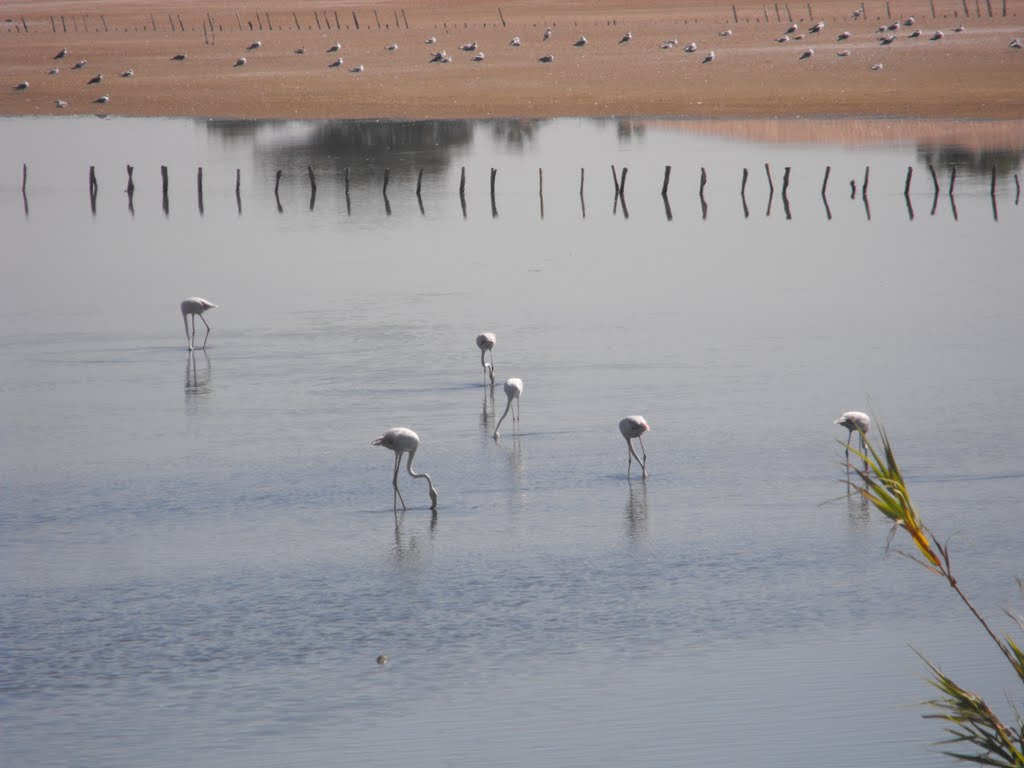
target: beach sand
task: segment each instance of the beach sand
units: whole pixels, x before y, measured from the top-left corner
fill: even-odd
[[[504,7],[473,1],[412,4],[383,0],[369,7],[333,2],[266,0],[259,3],[177,2],[161,8],[134,0],[102,0],[90,4],[20,0],[2,5],[0,64],[5,80],[0,91],[0,115],[90,114],[240,118],[372,118],[411,119],[543,118],[568,116],[686,117],[738,127],[733,118],[802,118],[808,138],[820,138],[822,129],[846,131],[844,118],[914,118],[914,136],[955,132],[955,119],[983,119],[999,145],[1024,143],[1024,50],[1011,49],[1008,42],[1024,33],[1024,0],[1008,0],[1004,18],[1002,0],[934,0],[935,17],[928,1],[891,3],[893,19],[916,16],[914,28],[901,28],[893,45],[880,46],[877,27],[889,21],[886,2],[867,3],[865,17],[854,19],[850,0],[807,3],[735,5],[702,2],[651,0],[644,2],[520,2]],[[806,38],[776,43],[790,23],[790,13]],[[459,46],[474,40],[487,57],[476,63]],[[343,66],[327,67],[339,54],[325,52],[334,41],[342,43]],[[452,63],[428,64],[429,53],[445,48]],[[875,132],[887,133],[885,126],[903,121],[874,120]],[[819,19],[827,26],[817,34],[807,31]],[[85,84],[97,72],[105,75],[102,84]],[[680,45],[662,50],[661,42],[676,38]],[[54,62],[55,53],[66,46],[68,57]],[[839,43],[835,36],[846,29],[852,38]],[[927,39],[936,29],[945,32],[941,41]],[[548,52],[556,59],[547,65],[537,60]],[[572,45],[583,34],[589,42],[583,48]],[[111,98],[104,106],[93,101],[103,93]],[[696,53],[683,52],[688,42],[697,42]],[[124,79],[118,74],[131,66],[136,74]],[[815,50],[808,60],[798,58],[807,47]],[[79,71],[71,68],[80,58],[89,62]],[[906,37],[916,27],[924,32],[918,39]],[[27,91],[14,90],[21,80],[30,83]],[[508,45],[514,35],[522,39],[519,48]],[[232,66],[240,55],[247,58],[245,66]],[[627,31],[633,34],[629,43],[618,42]],[[714,62],[700,63],[712,49]],[[245,50],[256,39],[260,49]],[[55,99],[69,102],[58,110]]]

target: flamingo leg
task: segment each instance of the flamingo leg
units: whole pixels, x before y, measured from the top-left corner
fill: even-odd
[[[644,477],[647,477],[648,475],[646,471],[646,454],[645,449],[642,442],[642,435],[638,435],[638,441],[640,445],[643,456],[641,464],[644,472]]]
[[[206,337],[205,335],[202,349],[206,349],[206,342],[208,338],[210,331],[210,327],[201,314],[199,317],[203,322],[206,327]],[[193,331],[194,329],[194,318],[193,320]]]
[[[643,470],[643,477],[647,478],[647,475],[643,460],[637,455],[630,439],[627,439],[627,444],[630,455],[630,462],[627,474],[628,477],[631,469],[631,464],[632,458],[635,458],[641,466]]]
[[[406,508],[406,507],[398,486],[398,475],[401,463],[402,453],[396,450],[394,469],[393,480],[394,496],[396,500],[394,506],[395,510],[397,510],[397,501],[400,500],[403,506],[403,512]]]

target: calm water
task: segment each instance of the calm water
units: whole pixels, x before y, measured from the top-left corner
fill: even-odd
[[[1000,630],[1011,629],[1000,609],[1018,609],[1024,469],[1022,208],[1014,203],[1015,154],[971,158],[954,148],[759,145],[694,135],[685,125],[574,121],[531,123],[331,124],[50,119],[0,121],[0,227],[0,580],[0,757],[9,766],[738,766],[930,766],[950,763],[928,746],[942,735],[917,703],[931,695],[916,648],[999,707],[1008,679],[995,649],[939,580],[903,558],[884,555],[888,524],[844,493],[838,413],[867,409],[889,429],[926,520],[952,546],[960,582]],[[369,443],[394,424],[420,433],[419,469],[431,472],[441,497],[434,517],[422,482],[401,476],[408,512],[392,513],[391,454]],[[521,430],[490,439],[505,396],[484,388],[474,335],[494,330],[497,378],[524,378]],[[649,481],[628,480],[618,418],[636,412],[648,417]],[[194,294],[216,301],[208,350],[188,355],[177,303]],[[614,200],[610,166],[627,167],[627,216]],[[1001,168],[996,211],[988,193],[991,164]],[[673,165],[668,212],[660,195],[664,165]],[[134,212],[124,192],[127,163],[135,166]],[[945,194],[951,157],[959,164],[954,201]],[[907,166],[915,168],[910,214],[902,191]],[[163,211],[159,165],[169,167],[168,212]],[[934,202],[928,162],[940,173],[944,193]],[[93,164],[100,184],[92,213],[87,177]],[[707,168],[706,216],[697,193],[701,166]],[[764,162],[772,166],[776,193],[769,208]],[[457,193],[462,166],[468,175],[465,215]],[[791,167],[787,217],[781,194],[784,167]],[[825,165],[831,167],[827,212],[820,193]],[[203,213],[197,202],[196,167],[204,167]],[[21,163],[29,164],[27,201],[20,193]],[[749,167],[745,217],[738,180]],[[318,174],[312,207],[306,166]],[[536,169],[544,168],[542,219]],[[867,207],[859,188],[871,166]],[[495,216],[488,187],[496,167]],[[422,210],[414,191],[422,168]]]

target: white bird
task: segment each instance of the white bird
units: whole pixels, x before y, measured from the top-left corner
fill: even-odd
[[[393,43],[389,43],[386,47],[386,50],[390,51],[394,51],[398,50],[399,47],[397,43],[391,42]]]
[[[55,106],[58,108],[64,108],[68,106],[68,102],[65,101],[58,98],[58,99],[55,100]]]
[[[818,21],[808,30],[812,33],[817,33],[824,29],[825,25],[824,21]]]
[[[63,48],[52,58],[55,60],[61,59],[65,57],[68,52],[67,48]]]
[[[785,43],[789,41],[791,39],[786,35],[784,35],[784,36],[775,40],[778,43]]]
[[[915,17],[911,16],[910,16],[903,22],[904,26],[912,26],[914,25],[916,21]]]
[[[942,39],[944,37],[944,33],[940,30],[937,30],[930,38],[930,40],[935,41]]]
[[[673,48],[678,45],[678,39],[672,39],[670,40],[666,40],[661,43],[661,49],[669,49]]]
[[[339,52],[343,46],[340,42],[336,42],[328,48],[325,52],[330,53]]]
[[[441,62],[447,57],[446,50],[441,50],[441,51],[433,53],[428,63],[434,63]]]
[[[850,56],[851,52],[848,50],[841,50],[836,53],[837,57],[846,57]]]
[[[581,35],[573,45],[576,47],[582,47],[586,45],[588,41],[586,37]]]
[[[134,76],[134,69],[130,68],[120,73],[121,78],[128,78]]]
[[[182,61],[186,60],[187,54],[185,53],[179,53],[174,55],[171,59],[173,61]]]
[[[433,36],[432,36],[423,41],[425,44],[430,45],[436,44],[437,40],[437,38]]]
[[[625,417],[619,421],[619,428],[620,432],[627,443],[628,453],[628,459],[627,478],[630,474],[632,461],[635,457],[642,469],[644,478],[648,477],[646,470],[646,455],[642,440],[642,434],[651,429],[643,416],[634,415]],[[631,442],[634,438],[638,440],[644,458],[638,456]]]
[[[182,301],[180,306],[185,326],[186,338],[190,352],[194,349],[195,325],[195,318],[198,316],[204,323],[207,329],[202,348],[205,349],[207,340],[210,332],[210,327],[203,317],[203,314],[209,309],[219,307],[203,298],[197,297],[192,297]],[[189,334],[188,317],[192,315],[192,327],[191,338]]]
[[[59,68],[55,67],[52,67],[48,72],[49,75],[55,75],[59,73]]]
[[[732,36],[733,33],[731,29],[727,29],[719,33],[720,36],[725,37]]]
[[[887,26],[887,31],[898,31],[901,26],[901,22],[897,20]]]
[[[698,47],[696,42],[689,42],[683,49],[686,53],[691,53],[696,51]]]
[[[523,390],[523,383],[522,379],[516,378],[510,378],[505,381],[503,386],[507,399],[507,404],[502,416],[499,420],[496,426],[492,437],[497,440],[499,436],[499,429],[502,422],[512,408],[513,402],[516,402],[516,408],[513,414],[513,429],[515,429],[515,422],[519,421],[519,404],[520,396]]]
[[[469,43],[463,44],[460,48],[462,51],[469,52],[475,51],[477,48],[477,43],[474,41]]]
[[[837,37],[837,41],[841,41],[849,39],[851,37],[851,33],[849,31],[845,31],[840,33]]]
[[[863,9],[855,9],[852,14],[853,19],[858,19],[863,13]]]
[[[704,58],[702,61],[702,64],[710,63],[714,61],[715,57],[714,51],[710,51]]]
[[[360,64],[348,70],[352,73],[358,74],[364,72],[364,65]]]
[[[539,57],[538,61],[542,63],[553,63],[555,59],[553,55],[549,54]]]
[[[251,43],[247,46],[247,50],[255,50],[260,48],[262,44],[260,40],[256,40]]]
[[[343,60],[342,58],[338,58],[333,62],[328,65],[329,68],[335,68],[339,67],[343,64]]]
[[[962,24],[952,29],[954,30],[951,31],[958,33],[964,32],[966,27]]]
[[[847,464],[849,461],[849,445],[854,431],[858,432],[860,436],[860,449],[863,454],[865,450],[865,436],[869,429],[870,425],[870,417],[863,412],[851,411],[842,414],[834,423],[847,428],[849,432],[846,447],[846,456]]]
[[[516,36],[511,39],[509,45],[512,47],[521,47],[521,41],[520,37]]]
[[[1022,49],[1022,43],[1019,38],[1014,38],[1010,43],[1008,47],[1016,49]]]
[[[104,94],[93,101],[93,103],[99,104],[103,105],[109,103],[110,99],[109,95]]]
[[[799,26],[798,23],[792,23],[786,31],[785,34],[788,35],[794,34],[798,30]]]
[[[394,496],[394,507],[397,511],[397,502],[401,500],[404,511],[406,507],[398,486],[398,474],[403,454],[408,454],[406,465],[408,474],[414,478],[425,478],[428,484],[432,510],[437,508],[438,496],[431,479],[427,473],[415,473],[410,467],[420,443],[418,435],[410,429],[402,427],[395,427],[388,430],[373,441],[372,445],[381,446],[393,451],[395,455],[393,480]]]
[[[451,63],[453,62],[453,58],[449,55],[445,55],[440,59],[440,63]]]
[[[809,48],[802,53],[801,53],[798,60],[808,59],[814,55],[814,48]]]
[[[620,44],[627,43],[632,39],[632,32],[626,32],[619,41]]]
[[[873,65],[872,65],[871,69],[874,71],[879,71],[883,69],[884,65],[881,63],[877,63]]]
[[[247,63],[247,59],[244,57],[239,57],[234,64],[235,67],[243,66]]]
[[[29,87],[29,81],[22,81],[14,86],[14,89],[20,91],[26,91]]]
[[[484,52],[480,51],[473,56],[472,61],[477,62],[483,61],[485,58]]]
[[[543,36],[543,40],[547,40],[551,38],[552,34],[552,29],[550,28],[546,28]]]
[[[72,68],[76,70],[82,68],[87,64],[87,60],[82,59],[84,60],[79,60]]]
[[[476,344],[481,353],[481,364],[484,369],[485,379],[489,375],[491,387],[494,385],[493,349],[496,343],[496,334],[489,332],[482,332],[476,336]],[[490,350],[490,363],[485,363],[485,354]]]
[[[893,35],[887,35],[880,39],[880,45],[889,45],[893,43],[897,38]]]
[[[915,29],[915,30],[907,36],[910,38],[916,38],[921,37],[922,33],[922,29]]]
[[[97,74],[87,81],[87,84],[97,84],[102,82],[103,78],[103,74]]]

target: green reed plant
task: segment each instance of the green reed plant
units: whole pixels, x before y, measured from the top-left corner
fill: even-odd
[[[863,469],[850,465],[862,484],[848,480],[849,485],[894,523],[887,541],[887,550],[900,529],[908,533],[916,549],[912,552],[899,552],[945,580],[1000,650],[1024,688],[1024,652],[1009,635],[998,636],[962,590],[953,574],[949,544],[938,541],[924,524],[913,504],[886,430],[880,426],[881,451],[877,449],[864,434],[864,451],[852,450],[864,463]],[[922,655],[930,673],[929,683],[939,692],[938,697],[926,702],[936,712],[923,717],[944,720],[949,738],[940,743],[950,746],[943,753],[959,760],[983,765],[1024,768],[1024,719],[1019,708],[1010,700],[1016,723],[1008,727],[980,696],[960,686]],[[1007,613],[1024,632],[1024,618]],[[1018,584],[1024,593],[1024,582],[1018,579]]]

